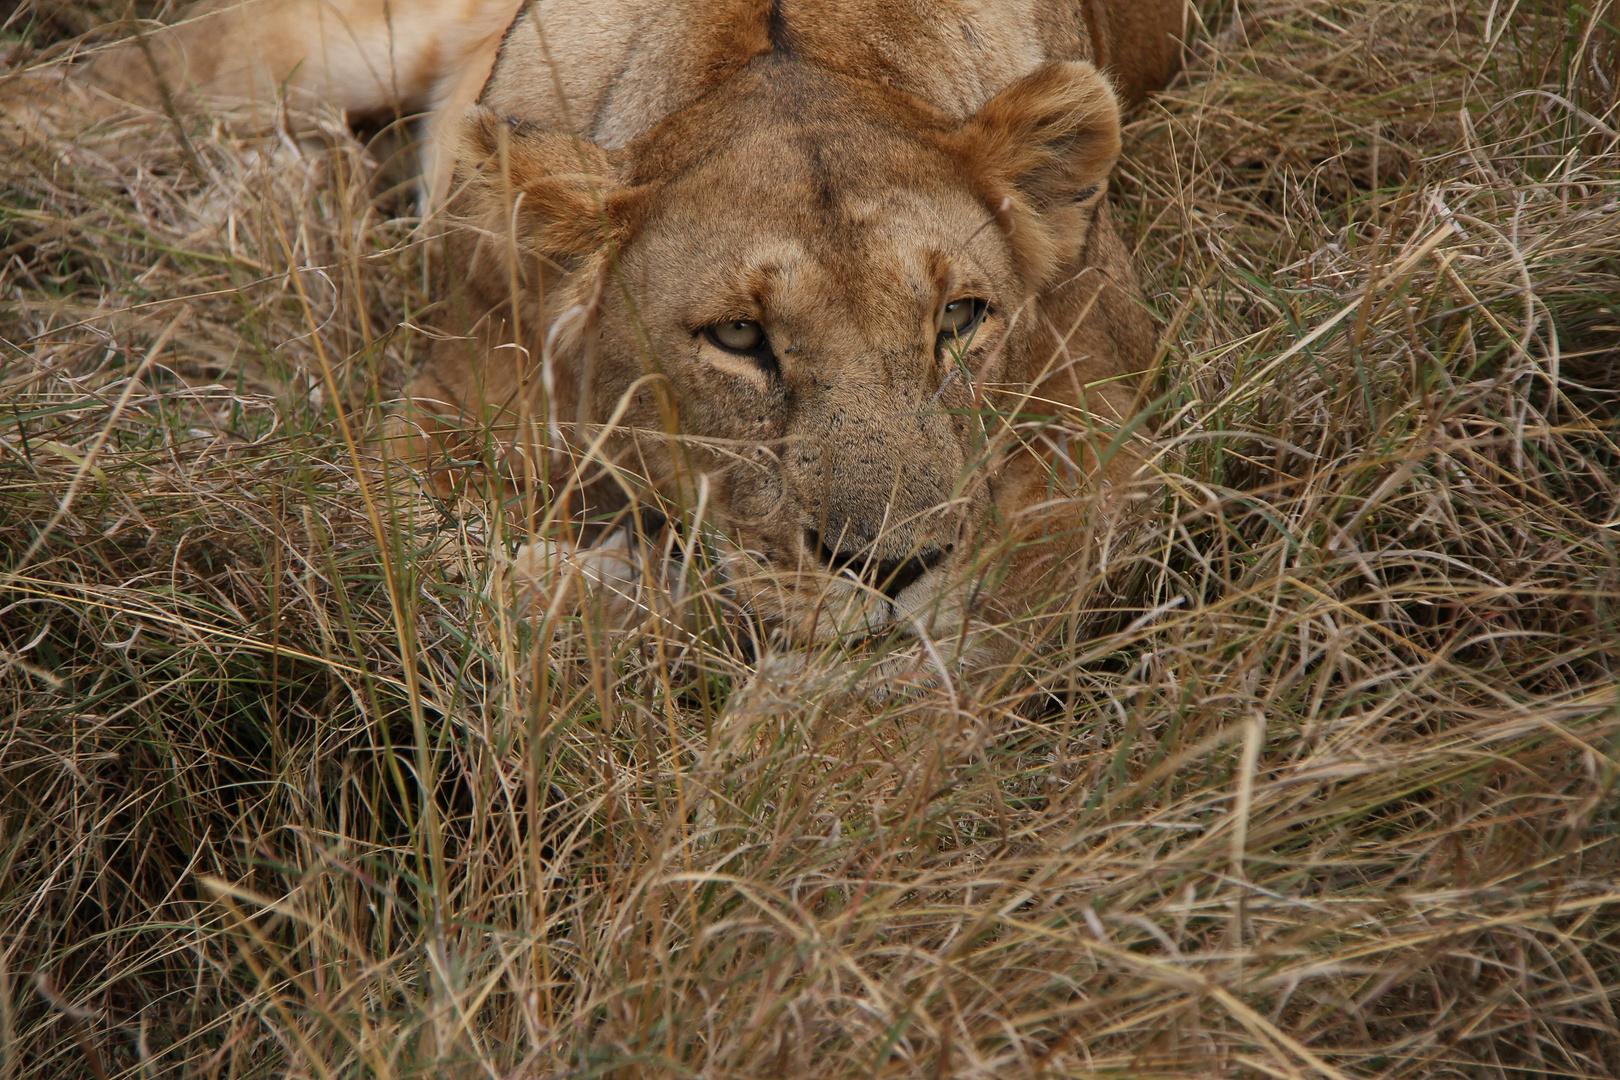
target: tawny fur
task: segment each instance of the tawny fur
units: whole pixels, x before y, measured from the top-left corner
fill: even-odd
[[[1140,460],[1115,433],[1132,420],[1155,343],[1130,260],[1111,223],[1104,188],[1120,148],[1119,109],[1163,84],[1176,64],[1183,0],[876,0],[454,0],[253,0],[204,4],[190,20],[94,58],[72,77],[142,105],[270,105],[282,94],[363,114],[429,111],[429,191],[449,248],[445,334],[410,387],[406,442],[431,462],[469,428],[494,431],[519,462],[551,432],[629,479],[586,484],[581,512],[610,510],[629,487],[703,498],[724,532],[735,591],[747,606],[794,641],[848,630],[830,597],[823,549],[859,553],[864,567],[927,556],[932,570],[888,599],[835,573],[833,596],[862,598],[860,627],[901,624],[948,639],[981,607],[1015,617],[1068,588],[1124,514],[1118,507]],[[702,329],[737,318],[761,323],[775,355],[769,366],[715,348]],[[946,303],[971,297],[988,301],[988,312],[966,349],[942,348],[937,325]],[[998,563],[983,554],[998,544],[1015,555]]]

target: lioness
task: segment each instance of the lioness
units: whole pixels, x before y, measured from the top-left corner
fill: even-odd
[[[532,0],[226,0],[81,64],[73,78],[158,109],[294,100],[330,102],[352,115],[429,112],[428,199],[446,230],[451,298],[438,340],[408,391],[407,423],[419,455],[464,454],[467,431],[493,432],[531,474],[579,495],[573,515],[601,518],[638,492],[701,497],[719,527],[731,589],[742,607],[788,642],[894,627],[941,641],[967,640],[966,627],[1021,616],[1072,590],[1125,519],[1124,496],[1140,463],[1128,436],[1155,342],[1129,256],[1112,226],[1104,188],[1120,150],[1120,108],[1162,85],[1176,66],[1185,0]]]

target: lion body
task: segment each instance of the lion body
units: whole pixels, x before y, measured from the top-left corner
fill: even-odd
[[[1119,107],[1162,85],[1176,64],[1183,0],[938,0],[775,0],[250,0],[205,6],[196,18],[92,62],[88,77],[128,100],[173,94],[210,103],[269,102],[280,92],[362,113],[430,111],[430,192],[445,221],[451,276],[445,331],[411,388],[417,451],[428,456],[467,427],[492,426],[533,470],[548,430],[578,454],[589,443],[610,479],[581,482],[582,512],[606,512],[629,489],[702,491],[724,534],[738,597],[792,640],[811,640],[850,629],[831,609],[862,596],[858,626],[955,634],[978,604],[1015,617],[1070,587],[1122,519],[1117,507],[1140,458],[1123,447],[1155,343],[1128,253],[1111,224],[1104,189],[1119,147]],[[714,326],[758,326],[766,344],[745,355],[719,345]],[[965,303],[981,316],[968,338],[947,338],[939,320]],[[998,561],[982,556],[990,540],[1012,553]]]

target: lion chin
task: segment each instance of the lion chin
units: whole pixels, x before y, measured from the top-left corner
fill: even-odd
[[[246,109],[250,122],[280,97],[366,116],[426,113],[425,205],[443,248],[436,335],[384,444],[447,484],[479,446],[511,465],[509,480],[545,490],[564,535],[596,535],[594,545],[531,544],[518,559],[531,575],[562,574],[633,614],[674,608],[648,597],[673,583],[600,525],[643,498],[719,535],[724,590],[773,642],[808,645],[899,635],[956,658],[995,653],[984,627],[1018,623],[1040,638],[1042,612],[1066,616],[1152,499],[1137,413],[1156,344],[1130,258],[1113,226],[1106,191],[1121,148],[1120,111],[1164,83],[1177,64],[1184,0],[1040,0],[1002,5],[943,0],[927,9],[841,0],[534,0],[235,0],[200,4],[186,21],[74,68],[68,78],[113,100],[173,108]]]

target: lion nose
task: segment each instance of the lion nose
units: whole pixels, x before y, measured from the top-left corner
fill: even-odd
[[[927,547],[903,559],[876,559],[869,548],[852,550],[835,550],[814,530],[807,530],[807,542],[825,566],[835,573],[851,570],[867,583],[893,599],[942,561],[949,548]]]

